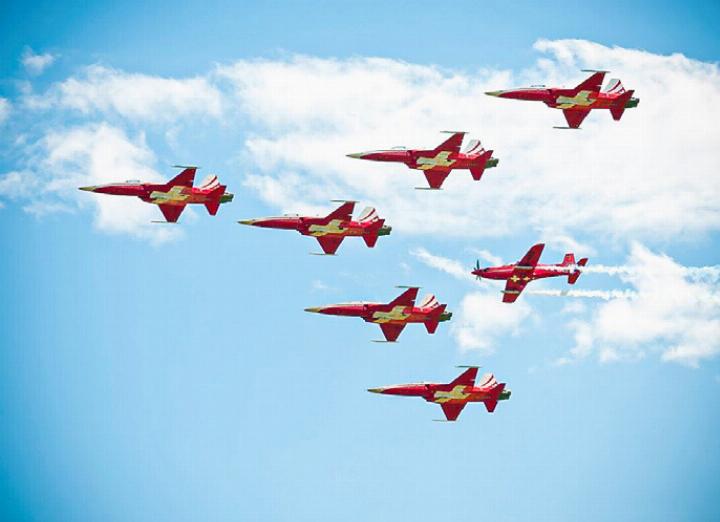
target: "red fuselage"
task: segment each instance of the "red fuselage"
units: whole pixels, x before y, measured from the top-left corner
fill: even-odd
[[[575,110],[606,109],[614,108],[621,99],[627,98],[626,94],[608,93],[599,91],[583,90],[577,91],[573,89],[557,88],[546,88],[522,88],[489,92],[485,94],[497,97],[520,100],[542,102],[552,108]],[[624,102],[624,108],[636,107],[640,101],[636,98],[631,97]]]
[[[409,384],[395,385],[369,389],[368,391],[375,393],[393,395],[420,397],[429,402],[441,404],[465,404],[469,402],[484,402],[492,399],[492,391],[499,385],[495,384],[487,387],[472,386],[457,384],[421,383]],[[507,400],[511,395],[511,390],[503,390],[497,400]]]
[[[295,230],[303,235],[316,237],[331,236],[341,237],[364,236],[368,234],[388,235],[392,228],[384,225],[384,219],[370,222],[361,222],[352,220],[334,219],[329,221],[325,218],[317,217],[285,216],[244,220],[239,223],[265,228]]]
[[[489,150],[478,154],[466,154],[458,152],[427,150],[392,149],[352,154],[347,155],[350,157],[374,161],[403,163],[411,169],[428,170],[481,169],[494,167],[498,164],[498,160],[492,157],[493,151]]]
[[[572,275],[576,271],[576,267],[572,266],[564,266],[560,264],[546,265],[538,264],[531,270],[524,271],[522,275],[517,277],[528,277],[524,281],[529,281],[551,277],[566,276]],[[485,279],[502,280],[506,280],[512,277],[517,264],[512,264],[502,266],[477,269],[471,272],[472,274]]]
[[[205,204],[216,198],[210,194],[216,189],[207,189],[177,185],[171,186],[164,184],[159,184],[135,182],[124,182],[97,186],[81,187],[82,190],[98,193],[123,196],[134,196],[139,198],[144,202],[161,205],[182,206],[189,204]],[[233,195],[229,193],[223,193],[220,199],[221,203],[232,201]]]
[[[368,322],[380,324],[388,324],[403,325],[411,323],[426,323],[438,314],[438,307],[424,307],[400,305],[392,305],[380,303],[342,303],[318,307],[307,308],[305,311],[330,315],[359,317]],[[441,305],[442,311],[437,319],[439,323],[450,319],[453,314],[444,311],[445,305]]]

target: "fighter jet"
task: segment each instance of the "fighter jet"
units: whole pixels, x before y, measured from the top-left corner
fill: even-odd
[[[482,278],[507,281],[503,297],[503,302],[513,304],[528,283],[533,280],[551,277],[568,276],[568,284],[575,284],[581,273],[579,268],[587,264],[588,258],[582,258],[576,264],[573,252],[566,254],[561,264],[547,265],[537,264],[545,245],[541,243],[533,246],[518,263],[496,267],[480,268],[479,259],[476,263],[476,269],[471,272],[479,278]]]
[[[418,306],[414,305],[420,287],[398,287],[407,289],[402,294],[387,304],[368,302],[359,302],[338,304],[309,308],[304,311],[332,315],[360,317],[367,322],[379,324],[386,340],[374,342],[395,342],[407,324],[412,323],[423,323],[430,334],[435,333],[439,323],[451,319],[452,313],[445,311],[447,305],[439,303],[433,294],[426,296]]]
[[[352,220],[355,203],[354,201],[343,201],[342,205],[325,217],[293,216],[286,216],[241,220],[240,224],[269,228],[295,230],[303,235],[316,237],[325,255],[334,255],[345,237],[358,236],[363,238],[368,247],[374,247],[379,236],[390,235],[391,227],[384,225],[385,220],[380,218],[374,208],[368,207],[361,213],[357,220]]]
[[[466,405],[470,402],[483,402],[488,412],[492,413],[495,409],[499,400],[506,400],[510,398],[511,391],[505,389],[506,383],[498,383],[492,373],[485,374],[477,386],[475,383],[478,367],[471,366],[453,381],[447,384],[431,383],[404,384],[367,389],[369,392],[383,394],[405,396],[418,396],[429,402],[439,404],[442,408],[447,421],[451,422],[456,420]]]
[[[105,194],[128,196],[136,196],[145,202],[158,205],[167,223],[176,223],[187,204],[204,204],[210,215],[216,215],[220,204],[229,202],[233,200],[234,195],[226,192],[226,186],[219,183],[217,176],[213,175],[208,176],[198,187],[193,187],[197,167],[174,166],[185,169],[171,180],[164,184],[150,183],[144,183],[138,180],[130,180],[123,183],[118,183],[96,186],[79,187],[80,190]]]
[[[561,109],[566,119],[568,127],[554,127],[577,129],[592,109],[609,109],[614,120],[619,121],[627,108],[635,108],[639,103],[639,99],[634,97],[634,90],[625,90],[619,79],[613,79],[601,90],[602,85],[606,71],[583,70],[583,72],[593,72],[591,76],[574,88],[548,88],[543,85],[524,88],[486,92],[487,95],[504,98],[533,101],[540,101],[552,108]]]
[[[460,152],[465,132],[450,132],[452,136],[433,150],[418,150],[399,147],[389,150],[385,150],[348,154],[348,157],[376,161],[404,163],[409,168],[423,171],[427,180],[430,189],[440,189],[443,183],[452,170],[459,169],[469,169],[474,180],[479,181],[484,173],[485,169],[497,166],[499,160],[492,157],[493,151],[484,149],[479,140],[471,140],[464,151]]]

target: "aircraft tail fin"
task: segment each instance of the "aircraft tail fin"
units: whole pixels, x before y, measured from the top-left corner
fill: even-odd
[[[582,272],[581,271],[580,269],[575,269],[572,273],[568,275],[568,283],[570,284],[574,284],[580,276]],[[577,266],[581,266],[581,267],[586,265],[588,261],[588,258],[582,258],[577,262]]]
[[[562,266],[568,266],[575,265],[575,257],[573,253],[566,253],[564,257],[562,264]]]
[[[495,386],[489,393],[489,398],[484,401],[487,411],[490,413],[494,412],[498,402],[501,394],[505,387],[505,383],[500,383]]]
[[[625,92],[624,87],[619,79],[611,79],[608,83],[601,91],[608,94],[621,94]]]
[[[484,148],[483,148],[480,139],[471,139],[468,144],[464,150],[463,153],[467,155],[476,154],[480,154],[484,152]]]
[[[374,207],[367,207],[359,214],[358,221],[361,223],[366,223],[378,221],[379,219],[378,213]]]
[[[625,110],[627,102],[628,102],[634,93],[634,90],[628,90],[630,91],[625,91],[622,95],[618,97],[614,104],[610,109],[611,115],[615,121],[619,121],[621,118]]]

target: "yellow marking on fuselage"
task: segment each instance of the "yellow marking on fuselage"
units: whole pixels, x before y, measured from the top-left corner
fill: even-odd
[[[529,276],[520,277],[516,275],[512,275],[509,279],[511,279],[509,280],[516,283],[519,281],[531,281],[533,278]]]
[[[588,99],[591,93],[592,95],[592,91],[581,91],[573,97],[562,96],[558,96],[557,101],[556,99],[557,108],[563,109],[572,108],[576,106],[588,106],[592,104],[595,100]]]
[[[156,204],[164,204],[170,202],[183,202],[189,198],[189,195],[183,193],[183,187],[178,186],[174,186],[167,192],[157,191],[153,191],[150,195],[150,199]]]
[[[331,222],[326,225],[310,225],[309,230],[310,235],[317,237],[318,236],[322,236],[330,234],[341,234],[348,229],[340,226],[343,222],[343,221],[339,219],[329,221]]]
[[[452,400],[462,400],[467,399],[470,395],[469,393],[465,393],[466,386],[462,385],[455,385],[452,390],[448,391],[435,391],[433,396],[434,402],[439,403],[444,403],[448,402]]]
[[[379,311],[373,313],[373,322],[380,323],[384,323],[392,321],[403,321],[408,318],[409,318],[411,314],[405,312],[405,306],[399,305],[394,307],[391,311],[387,312],[383,312]]]
[[[429,170],[438,167],[448,167],[454,164],[456,160],[449,160],[450,151],[441,151],[434,157],[419,157],[416,161],[418,169],[423,170]]]

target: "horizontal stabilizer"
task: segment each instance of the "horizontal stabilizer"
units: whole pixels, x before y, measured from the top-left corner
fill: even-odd
[[[490,413],[494,412],[498,402],[500,395],[505,388],[505,384],[501,383],[496,386],[491,392],[489,392],[490,397],[484,401],[487,411]]]
[[[469,169],[472,177],[474,180],[479,181],[481,178],[483,174],[485,169],[485,165],[484,165],[476,167],[472,167]]]
[[[226,188],[224,185],[217,185],[207,196],[208,199],[206,200],[205,205],[210,215],[216,215],[220,205],[222,197],[225,192]]]
[[[582,272],[578,269],[576,269],[572,273],[568,275],[568,283],[570,284],[574,284],[580,276]],[[577,266],[584,266],[588,263],[588,258],[583,258],[578,261]]]
[[[630,90],[618,97],[614,104],[610,109],[611,115],[615,121],[619,121],[621,118],[625,110],[627,102],[628,102],[634,93],[634,90]]]

